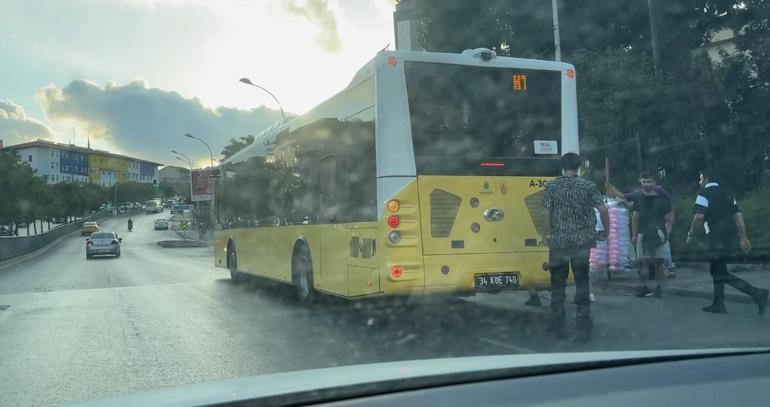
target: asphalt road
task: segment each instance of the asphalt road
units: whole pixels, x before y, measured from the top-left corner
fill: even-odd
[[[152,221],[160,215],[136,216],[134,233],[127,233],[124,220],[108,220],[101,228],[116,230],[123,238],[122,258],[85,259],[84,238],[75,235],[27,263],[0,271],[0,332],[0,405],[48,405],[146,390],[294,370],[386,361],[473,355],[601,350],[695,348],[770,345],[770,316],[759,318],[753,305],[730,304],[727,316],[701,313],[702,300],[681,298],[639,299],[616,293],[598,292],[598,302],[594,304],[595,336],[589,345],[555,340],[546,334],[543,320],[548,310],[522,306],[525,294],[480,295],[466,300],[436,300],[407,304],[373,301],[351,303],[329,298],[309,308],[294,302],[292,289],[254,281],[235,285],[223,269],[214,269],[211,249],[160,249],[156,241],[176,238],[173,232],[152,231]]]

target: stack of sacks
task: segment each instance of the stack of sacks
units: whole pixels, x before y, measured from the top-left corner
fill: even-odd
[[[623,270],[626,265],[630,248],[629,227],[629,211],[626,209],[617,205],[608,205],[610,224],[608,236],[608,267],[611,272],[618,272]]]

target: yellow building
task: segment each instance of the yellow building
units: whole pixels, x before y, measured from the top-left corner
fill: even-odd
[[[116,181],[120,183],[128,181],[128,161],[124,159],[98,153],[88,153],[89,179],[96,184],[100,181],[106,181],[110,184]]]

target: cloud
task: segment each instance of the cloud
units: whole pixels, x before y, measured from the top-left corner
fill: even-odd
[[[330,53],[338,53],[342,48],[342,43],[338,32],[336,17],[331,9],[327,0],[307,0],[300,2],[294,0],[284,4],[284,9],[291,14],[301,16],[314,23],[319,26],[320,32],[315,44]]]
[[[208,153],[200,142],[183,137],[187,132],[208,141],[216,158],[229,139],[257,133],[270,124],[280,119],[280,113],[264,107],[246,110],[226,107],[208,108],[196,98],[186,98],[179,93],[151,87],[143,80],[135,80],[125,85],[109,82],[102,87],[85,80],[76,80],[61,88],[54,85],[38,90],[37,97],[50,120],[61,120],[74,121],[91,137],[92,141],[105,142],[123,153],[164,163],[171,162],[171,148],[187,153],[198,162],[208,160]]]
[[[41,139],[51,138],[52,134],[51,129],[43,123],[31,118],[27,117],[23,108],[11,100],[0,100],[0,139],[4,139],[4,145],[8,145],[40,138]]]

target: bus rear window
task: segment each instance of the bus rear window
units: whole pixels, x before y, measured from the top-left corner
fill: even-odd
[[[494,68],[406,61],[405,69],[414,151],[418,174],[472,175],[481,171],[493,171],[507,173],[513,168],[529,167],[525,163],[558,157],[561,138],[561,72],[510,68]],[[500,163],[493,166],[483,164],[491,162]]]

